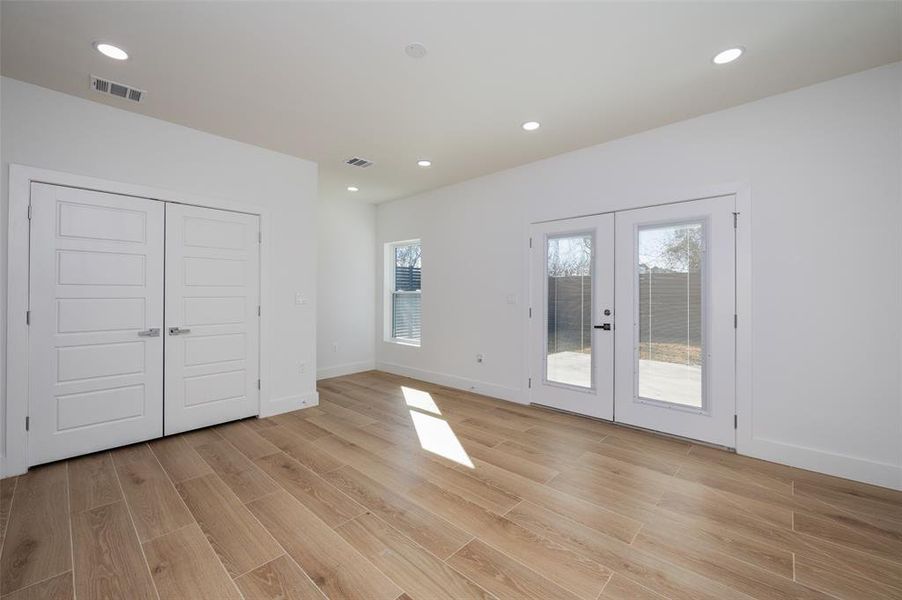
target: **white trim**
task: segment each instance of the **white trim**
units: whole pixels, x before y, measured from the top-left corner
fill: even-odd
[[[319,402],[319,392],[310,392],[309,393],[293,396],[287,396],[269,400],[266,405],[261,407],[260,418],[269,417],[287,412],[318,406]]]
[[[375,363],[372,359],[368,361],[346,363],[317,369],[316,379],[319,380],[342,376],[372,370],[375,368]]]
[[[439,385],[471,392],[519,404],[530,404],[525,393],[527,390],[518,389],[460,377],[443,373],[428,371],[392,363],[376,362],[375,366],[377,370],[421,380]]]
[[[755,438],[746,444],[743,454],[748,456],[812,471],[863,482],[898,490],[902,490],[902,467],[894,465],[802,446],[795,445],[763,438]]]
[[[28,209],[31,183],[43,183],[218,209],[258,215],[263,238],[260,249],[260,300],[262,313],[260,319],[260,375],[262,382],[260,393],[260,413],[270,415],[279,413],[272,408],[267,384],[269,377],[264,320],[268,314],[269,264],[267,242],[270,238],[271,219],[267,210],[260,207],[164,189],[115,181],[10,163],[9,167],[8,278],[8,289],[6,357],[6,399],[5,452],[0,469],[0,477],[22,474],[27,471],[27,434],[24,421],[28,411],[28,329],[25,322],[25,313],[28,309],[28,283],[29,237]]]
[[[737,454],[751,455],[751,446],[754,435],[753,430],[752,361],[752,281],[751,190],[748,184],[737,187],[735,191],[735,209],[738,214],[735,235],[736,253],[735,281],[736,289],[735,297],[737,321],[735,333],[736,353],[735,398],[737,425],[735,442]]]
[[[7,306],[6,373],[6,390],[5,452],[2,476],[18,475],[27,472],[27,433],[25,429],[25,419],[27,414],[28,370],[28,332],[25,316],[28,306],[28,270],[29,234],[28,209],[31,179],[28,172],[15,165],[9,164],[8,275]]]

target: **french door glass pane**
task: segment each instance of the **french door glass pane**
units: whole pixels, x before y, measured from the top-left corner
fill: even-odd
[[[589,232],[549,238],[547,242],[547,257],[546,270],[548,295],[547,302],[547,334],[546,381],[588,388],[592,387],[592,272],[593,238]]]
[[[704,227],[702,223],[681,223],[661,226],[640,227],[638,234],[639,347],[638,352],[638,393],[642,398],[701,408],[703,404],[702,384],[704,363],[702,326],[703,312],[702,304],[703,294]]]

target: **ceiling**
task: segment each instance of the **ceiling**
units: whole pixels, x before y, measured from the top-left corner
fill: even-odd
[[[661,3],[283,2],[2,2],[0,41],[3,75],[320,163],[320,197],[386,201],[902,59],[902,2],[665,2]],[[89,88],[90,73],[147,90],[141,105],[100,95]],[[123,63],[106,58],[92,48],[94,40],[121,45],[132,57]],[[718,51],[738,44],[748,52],[733,64],[717,66],[710,60]],[[429,53],[422,59],[408,58],[403,49],[411,42],[424,43]],[[375,162],[367,170],[343,165],[353,155]],[[543,123],[537,132],[524,132],[519,124],[532,119]],[[433,160],[431,169],[417,167],[420,158]]]

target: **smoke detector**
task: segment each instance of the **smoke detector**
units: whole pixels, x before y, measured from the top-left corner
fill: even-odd
[[[427,52],[427,48],[421,43],[414,42],[409,44],[405,47],[405,52],[408,57],[415,59],[420,59],[426,56]]]
[[[357,167],[364,168],[368,168],[374,164],[372,161],[358,157],[351,157],[345,161],[347,165]]]
[[[146,91],[138,89],[128,85],[119,83],[106,79],[91,75],[90,85],[92,90],[105,95],[109,95],[135,102],[140,103],[144,98]]]

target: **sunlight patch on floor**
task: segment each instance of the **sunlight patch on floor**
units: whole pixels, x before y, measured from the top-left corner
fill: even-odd
[[[445,420],[413,410],[410,413],[420,444],[423,449],[470,468],[475,468],[468,455],[449,425]]]
[[[402,386],[401,389],[406,403],[409,407],[416,408],[439,415],[441,415],[441,412],[428,392],[426,392],[412,388]]]

